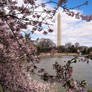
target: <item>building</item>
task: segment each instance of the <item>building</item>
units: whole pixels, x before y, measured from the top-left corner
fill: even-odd
[[[61,30],[62,32],[61,23],[61,15],[62,14],[58,13],[57,20],[57,46],[61,46],[62,45],[61,42],[62,44],[61,37],[62,39]]]

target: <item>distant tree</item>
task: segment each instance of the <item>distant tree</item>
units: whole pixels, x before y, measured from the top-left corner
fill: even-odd
[[[74,46],[76,47],[74,48],[78,48],[80,46],[78,42],[76,42]]]
[[[72,44],[73,43],[69,42],[65,44],[65,48],[68,48],[72,46]]]
[[[68,51],[71,53],[77,53],[77,48],[73,45],[70,47],[68,47]]]
[[[89,49],[85,48],[84,49],[82,52],[82,54],[88,54],[88,50]]]
[[[58,46],[57,48],[57,52],[60,53],[66,52],[66,50],[65,46]]]
[[[39,54],[43,52],[45,53],[49,53],[53,47],[56,47],[55,43],[51,40],[50,39],[46,39],[42,38],[43,39],[39,39],[36,45],[37,49],[37,53],[39,53]]]
[[[92,52],[92,47],[89,47],[89,53]]]

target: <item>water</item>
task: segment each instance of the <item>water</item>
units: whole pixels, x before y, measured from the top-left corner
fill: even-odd
[[[74,72],[73,74],[74,78],[74,79],[81,80],[86,80],[88,84],[88,88],[92,88],[92,61],[91,59],[88,65],[86,62],[79,62],[75,64],[72,64]],[[52,74],[56,74],[55,73],[53,69],[53,66],[52,65],[57,61],[59,64],[64,65],[64,64],[63,60],[64,61],[70,60],[74,57],[70,56],[64,56],[60,57],[51,57],[41,58],[41,60],[39,61],[41,61],[39,65],[38,64],[39,67],[47,69],[45,70],[49,72],[48,73]],[[58,92],[61,92],[62,89],[62,92],[64,92],[64,90],[59,83],[58,85],[57,83],[58,87]]]

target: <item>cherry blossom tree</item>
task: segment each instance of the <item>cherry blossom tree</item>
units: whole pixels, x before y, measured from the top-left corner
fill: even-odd
[[[47,89],[49,92],[53,92],[53,86],[51,86],[47,83],[47,84],[40,83],[42,82],[34,81],[30,76],[31,74],[35,74],[39,76],[42,79],[47,82],[60,82],[67,90],[67,92],[75,92],[80,91],[78,92],[83,92],[85,87],[86,87],[86,82],[84,81],[79,82],[74,80],[72,77],[72,69],[71,64],[75,62],[76,62],[75,58],[70,61],[67,62],[65,66],[62,66],[60,65],[56,62],[53,66],[53,67],[56,71],[56,76],[53,76],[47,73],[46,70],[40,68],[36,66],[36,63],[39,63],[39,59],[36,54],[36,49],[33,45],[30,38],[30,35],[38,31],[44,33],[42,34],[46,34],[49,32],[53,32],[53,29],[51,29],[53,25],[53,22],[51,22],[57,11],[59,7],[62,7],[64,11],[65,12],[70,16],[76,16],[76,18],[81,18],[81,19],[89,21],[92,20],[92,16],[91,15],[89,16],[80,15],[79,13],[75,14],[73,11],[68,9],[63,6],[63,4],[67,2],[66,0],[60,0],[59,3],[54,2],[52,1],[44,3],[39,3],[35,0],[21,0],[22,1],[20,5],[20,0],[4,0],[0,0],[0,84],[1,84],[3,88],[3,92],[5,92],[6,89],[10,90],[14,92],[46,92]],[[57,4],[57,8],[55,8],[49,9],[45,6],[50,3],[54,3]],[[30,26],[31,30],[29,34],[25,34],[25,36],[24,38],[21,32],[26,31]],[[39,9],[42,9],[40,12]],[[41,91],[40,89],[41,87]]]

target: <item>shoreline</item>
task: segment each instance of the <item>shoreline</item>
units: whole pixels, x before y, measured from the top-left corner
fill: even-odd
[[[38,55],[39,58],[43,57],[47,57],[56,56],[78,56],[78,54],[76,53],[57,53],[53,54],[49,53],[40,53],[39,57]]]

